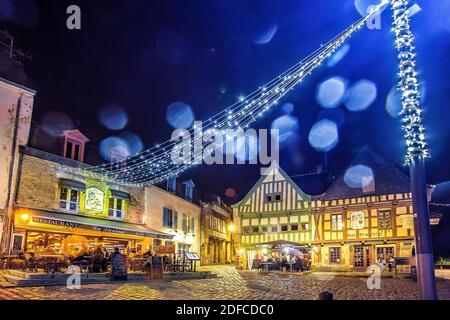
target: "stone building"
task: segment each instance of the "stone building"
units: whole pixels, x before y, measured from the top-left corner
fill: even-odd
[[[219,264],[231,263],[234,253],[234,249],[232,241],[232,233],[234,230],[234,225],[232,217],[232,209],[224,203],[223,203],[219,197],[217,200],[209,203],[202,203],[201,216],[201,257],[202,265]]]
[[[251,266],[253,259],[268,256],[267,248],[277,248],[280,253],[282,247],[300,249],[310,259],[313,267],[332,269],[361,271],[376,262],[378,258],[398,257],[411,258],[414,252],[414,233],[413,214],[409,178],[389,162],[368,149],[363,149],[344,172],[353,172],[353,176],[342,174],[328,187],[319,181],[323,178],[319,175],[310,177],[309,181],[304,179],[291,179],[281,168],[273,167],[234,208],[236,225],[239,232],[239,246],[244,266]],[[316,188],[311,185],[320,185],[324,189]]]
[[[19,168],[19,146],[27,143],[29,135],[34,99],[36,91],[29,89],[33,86],[23,71],[21,66],[11,59],[11,56],[1,50],[0,55],[0,164],[0,252],[4,252],[9,245],[9,239],[8,235],[12,227],[12,222],[11,218],[13,209],[14,191],[16,187],[17,175]]]
[[[117,246],[123,250],[134,250],[143,252],[151,247],[153,239],[172,239],[171,235],[149,228],[145,222],[145,188],[125,187],[89,177],[82,172],[90,166],[82,162],[87,138],[77,130],[64,131],[64,157],[29,147],[21,147],[19,156],[20,169],[14,204],[14,226],[11,238],[11,252],[27,251],[39,251],[49,248],[56,250],[72,250],[66,246],[79,247],[82,243],[91,249],[101,245],[110,250]]]

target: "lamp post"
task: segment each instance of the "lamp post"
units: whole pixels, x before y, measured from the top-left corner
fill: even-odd
[[[425,170],[425,159],[429,157],[428,147],[425,138],[425,129],[422,122],[422,110],[420,106],[420,94],[419,82],[417,78],[415,54],[414,36],[410,27],[410,20],[408,13],[409,0],[390,0],[393,13],[393,31],[396,37],[395,43],[398,53],[400,78],[398,87],[402,94],[402,125],[407,147],[406,163],[410,169],[410,178],[413,207],[416,251],[416,262],[420,296],[421,300],[436,300],[437,298],[434,268],[434,262],[427,196]]]

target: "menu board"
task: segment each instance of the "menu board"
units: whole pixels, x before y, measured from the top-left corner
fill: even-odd
[[[154,256],[153,255],[152,260],[151,279],[162,279],[163,277],[163,262],[162,257],[158,256]]]
[[[119,253],[120,254],[112,254],[111,257],[111,266],[112,270],[111,275],[112,280],[127,280],[127,266],[126,257],[123,255]]]
[[[200,257],[196,254],[198,253],[192,252],[186,252],[185,255],[186,253],[186,258],[190,260],[200,260]]]

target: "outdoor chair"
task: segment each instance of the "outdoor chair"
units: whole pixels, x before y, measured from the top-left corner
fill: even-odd
[[[27,271],[25,270],[27,269],[31,272],[36,272],[38,271],[39,263],[31,253],[26,252],[25,254],[24,252],[24,263],[22,269],[23,272]]]

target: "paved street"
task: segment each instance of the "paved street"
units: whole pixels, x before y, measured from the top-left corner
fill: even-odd
[[[261,299],[316,299],[319,293],[326,290],[333,292],[336,299],[417,299],[417,283],[407,279],[398,279],[382,278],[381,290],[368,290],[365,278],[334,276],[328,273],[320,273],[285,275],[271,274],[265,275],[250,271],[236,271],[233,267],[225,266],[201,268],[218,273],[218,278],[203,280],[191,280],[164,282],[99,284],[85,285],[79,290],[70,290],[65,287],[40,287],[0,289],[0,299],[52,299],[59,300],[84,299],[88,300],[105,299],[124,299],[128,300],[141,299],[222,299],[226,300]],[[450,280],[444,279],[438,279],[438,289],[440,299],[450,299]]]

